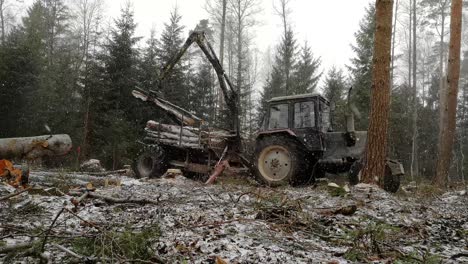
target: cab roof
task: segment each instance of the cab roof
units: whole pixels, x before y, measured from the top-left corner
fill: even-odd
[[[301,94],[297,95],[283,96],[275,97],[269,100],[268,102],[275,102],[291,100],[304,99],[318,97],[323,100],[327,102],[328,102],[323,96],[317,93],[310,93],[306,94]]]

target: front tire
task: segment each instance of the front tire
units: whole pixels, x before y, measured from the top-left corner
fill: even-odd
[[[257,179],[267,185],[273,187],[299,183],[309,176],[307,173],[309,165],[306,159],[307,155],[307,150],[299,143],[294,139],[282,136],[267,136],[267,137],[260,139],[257,143],[255,154],[255,168]]]
[[[168,165],[165,151],[161,147],[152,145],[154,146],[146,146],[138,153],[137,157],[134,161],[133,166],[132,166],[135,173],[136,178],[149,178],[160,177],[167,171]]]

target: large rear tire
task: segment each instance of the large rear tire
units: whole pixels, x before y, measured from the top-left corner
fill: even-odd
[[[293,185],[302,182],[310,176],[308,173],[310,166],[306,158],[308,153],[304,146],[303,146],[294,139],[282,136],[268,136],[261,139],[257,142],[255,154],[255,166],[256,176],[259,181],[269,186],[276,187],[291,184]]]
[[[145,146],[138,154],[136,159],[134,161],[132,166],[135,173],[136,178],[144,178],[149,177],[147,178],[161,177],[166,171],[168,167],[167,159],[165,151],[161,147],[157,146]]]

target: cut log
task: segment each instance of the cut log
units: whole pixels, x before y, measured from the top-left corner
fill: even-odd
[[[46,135],[33,137],[13,138],[8,138],[0,139],[0,157],[10,159],[17,158],[33,160],[41,157],[50,156],[60,156],[69,153],[72,147],[72,142],[70,136],[65,134],[61,134],[57,135]]]
[[[138,90],[132,90],[132,94],[134,97],[146,102],[153,102],[157,106],[172,115],[184,124],[194,126],[197,122],[201,122],[201,119],[188,111],[167,101],[164,100],[153,95],[149,96]]]
[[[167,132],[160,132],[160,133],[145,129],[147,135],[152,137],[164,139],[179,140],[180,140],[180,134]],[[198,137],[190,136],[186,136],[182,135],[182,141],[186,142],[197,143],[198,143],[200,139]]]
[[[195,127],[187,126],[183,126],[182,132],[184,136],[191,136],[198,137],[199,133],[201,133],[202,137],[206,137],[217,138],[217,137],[222,138],[234,137],[235,135],[230,133],[226,130],[210,128],[209,130],[201,130]],[[151,120],[147,121],[146,127],[151,130],[157,132],[158,130],[167,132],[180,134],[180,126],[164,124]]]
[[[152,137],[145,137],[144,140],[156,143],[161,143],[174,146],[178,146],[192,148],[201,148],[202,146],[198,144],[184,141],[180,142],[179,140],[167,139],[158,138]]]
[[[150,130],[155,131],[157,134],[158,130],[160,131],[167,132],[175,134],[180,134],[180,126],[165,124],[161,124],[161,123],[150,120],[149,122],[148,120],[146,127]],[[195,130],[191,127],[184,126],[182,129],[182,135],[185,136],[194,137],[198,137],[198,131]]]

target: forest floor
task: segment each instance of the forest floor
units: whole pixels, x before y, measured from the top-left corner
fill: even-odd
[[[123,176],[107,176],[100,179],[83,174],[32,170],[30,180],[34,187],[29,191],[0,202],[0,262],[29,263],[42,259],[44,263],[94,262],[111,263],[353,263],[468,263],[468,195],[462,190],[439,193],[431,187],[421,186],[394,194],[389,194],[370,185],[360,184],[347,190],[329,187],[327,181],[321,181],[312,186],[276,188],[262,187],[245,178],[222,177],[215,185],[207,186],[179,175],[169,178],[138,180]],[[12,192],[10,187],[0,183],[0,198]]]

